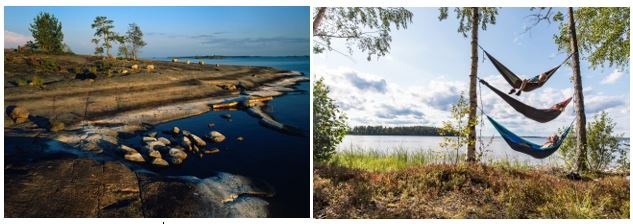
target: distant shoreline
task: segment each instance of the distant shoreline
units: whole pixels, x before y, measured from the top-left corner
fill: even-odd
[[[208,56],[170,56],[165,58],[172,58],[193,59],[218,59],[237,58],[303,58],[310,57],[309,55],[291,56],[233,56],[215,55],[212,55]],[[163,58],[161,57],[152,57],[155,58]]]

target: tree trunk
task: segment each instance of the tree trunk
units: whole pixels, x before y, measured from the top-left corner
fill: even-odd
[[[476,162],[476,151],[475,153],[476,137],[475,124],[476,124],[477,92],[476,85],[477,81],[478,57],[478,39],[479,17],[479,9],[475,6],[472,10],[471,49],[471,71],[470,75],[469,96],[469,107],[468,128],[467,157],[466,161],[472,163]]]
[[[107,33],[104,33],[104,40],[106,51],[106,56],[109,58],[111,55],[110,54],[109,39]]]
[[[570,49],[573,54],[572,58],[572,66],[573,76],[575,108],[576,112],[576,120],[575,124],[576,132],[576,161],[574,167],[574,171],[577,175],[586,168],[586,159],[587,155],[586,150],[586,145],[587,141],[586,134],[586,119],[584,109],[584,101],[582,83],[581,77],[577,42],[573,8],[569,7],[568,11],[569,23],[568,27],[570,40]]]
[[[317,9],[318,11],[316,17],[314,18],[313,25],[313,35],[316,35],[318,28],[319,27],[322,20],[325,14],[325,12],[327,8],[325,7],[318,7]]]

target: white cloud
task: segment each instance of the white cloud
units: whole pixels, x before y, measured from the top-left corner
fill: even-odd
[[[429,79],[424,85],[407,85],[395,83],[389,80],[387,75],[384,76],[359,72],[349,68],[327,69],[316,67],[316,74],[325,78],[326,83],[330,88],[330,95],[347,115],[349,126],[366,125],[404,126],[417,125],[440,126],[441,122],[447,120],[450,114],[450,105],[456,101],[459,93],[463,91],[468,94],[467,80],[459,81],[449,80],[441,76]],[[481,84],[481,100],[478,100],[485,112],[505,126],[521,135],[529,135],[544,136],[555,132],[560,128],[569,125],[575,117],[573,102],[557,119],[547,123],[539,123],[521,115],[487,87]],[[600,111],[608,111],[610,115],[618,124],[617,131],[628,136],[629,106],[628,97],[620,95],[607,95],[593,90],[595,86],[586,86],[584,90],[585,102],[585,111],[589,120],[596,113]],[[558,89],[546,86],[533,91],[525,93],[520,96],[512,96],[525,103],[536,108],[547,108],[573,95],[573,88]],[[357,88],[346,74],[357,74],[357,79],[370,80],[384,82],[384,91]],[[484,80],[504,92],[508,92],[510,88],[505,80],[498,75],[482,76]],[[486,120],[483,127],[483,135],[499,135]]]
[[[612,84],[619,80],[624,74],[623,72],[616,70],[615,70],[611,73],[601,81],[601,84]]]
[[[4,47],[7,48],[15,48],[19,45],[23,45],[24,44],[28,41],[34,39],[29,35],[25,35],[5,30],[4,33]]]

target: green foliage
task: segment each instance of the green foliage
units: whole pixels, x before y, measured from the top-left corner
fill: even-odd
[[[29,85],[38,87],[43,86],[43,79],[40,77],[36,75],[37,76],[33,76],[29,84]]]
[[[113,20],[109,20],[104,16],[97,16],[91,26],[95,31],[94,37],[91,41],[96,45],[95,50],[95,54],[100,55],[105,51],[107,56],[111,56],[110,51],[112,47],[112,42],[119,40],[119,35],[112,31],[110,31],[114,28],[113,24]]]
[[[628,148],[619,146],[619,139],[623,135],[614,133],[615,124],[605,111],[595,115],[592,121],[589,122],[587,128],[587,168],[591,171],[603,171],[612,163],[616,162],[622,165],[628,165]],[[576,146],[575,130],[571,130],[559,149],[559,152],[562,156],[568,168],[572,167],[576,158],[576,154],[575,150]]]
[[[608,66],[614,66],[620,69],[624,70],[629,68],[630,50],[630,8],[626,7],[584,7],[575,9],[574,18],[576,25],[577,41],[580,55],[589,62],[592,68]],[[559,32],[554,35],[555,43],[558,45],[559,51],[570,52],[568,23],[563,22],[565,16],[561,11],[552,16],[554,21],[559,21]]]
[[[468,137],[470,133],[471,129],[468,123],[469,106],[462,91],[459,98],[457,102],[451,106],[451,115],[450,120],[442,122],[442,125],[439,130],[439,134],[446,137],[442,137],[442,142],[440,143],[440,147],[447,150],[455,150],[456,154],[456,159],[459,158],[459,149],[463,147],[468,144]],[[470,125],[474,126],[476,125],[477,119],[472,119],[475,123]],[[457,163],[457,160],[454,162]]]
[[[134,23],[130,24],[125,38],[125,44],[129,50],[129,53],[132,58],[132,59],[136,60],[139,52],[142,47],[146,46],[146,42],[144,42],[143,37],[143,33],[138,25]]]
[[[35,17],[33,22],[29,28],[35,40],[36,47],[30,49],[38,49],[46,53],[56,53],[54,54],[63,53],[64,48],[63,41],[63,35],[61,22],[53,15],[45,12],[42,12]],[[29,44],[31,47],[33,43]]]
[[[28,85],[28,80],[27,80],[23,78],[18,78],[16,81],[16,85],[19,86],[24,86]]]
[[[472,25],[473,23],[472,18],[473,12],[473,8],[457,8],[453,9],[456,17],[459,21],[458,33],[464,34],[464,37],[468,37],[468,33],[473,29]],[[496,25],[496,17],[498,14],[498,9],[494,7],[479,7],[479,21],[482,30],[486,30],[488,25],[489,24]],[[448,18],[448,7],[442,7],[439,10],[440,14],[438,18],[440,21],[444,20]]]
[[[348,134],[355,135],[405,135],[428,136],[436,136],[440,134],[438,128],[425,126],[414,126],[394,127],[372,126],[358,126],[351,128],[348,132]]]
[[[360,51],[367,53],[367,60],[371,60],[373,56],[379,57],[384,56],[390,51],[390,43],[392,39],[390,33],[393,26],[397,29],[406,29],[408,24],[412,22],[413,13],[404,8],[353,7],[338,7],[334,8],[316,8],[325,10],[321,18],[317,18],[320,14],[315,14],[315,22],[320,21],[315,29],[313,29],[314,42],[313,53],[321,53],[326,50],[334,50],[331,45],[332,39],[342,39],[346,41],[346,46],[349,53],[353,53],[352,46],[356,46]]]
[[[329,88],[324,84],[323,77],[315,83],[313,91],[313,113],[314,117],[313,121],[314,137],[313,135],[314,151],[313,156],[315,160],[320,161],[328,160],[335,151],[337,146],[342,140],[348,129],[346,122],[346,117],[342,111],[336,106],[335,101],[328,96],[329,92]]]

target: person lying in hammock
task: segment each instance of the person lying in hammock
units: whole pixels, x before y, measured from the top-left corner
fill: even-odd
[[[558,103],[552,106],[550,109],[555,110],[562,111],[560,112],[564,111],[564,110],[566,106],[566,104],[564,104],[561,102],[562,103]]]
[[[513,94],[516,91],[516,95],[520,97],[521,93],[529,83],[533,83],[539,85],[540,85],[545,82],[547,78],[547,74],[545,73],[542,74],[537,76],[535,76],[529,79],[524,79],[522,82],[520,87],[518,91],[517,92],[514,88],[509,92],[509,94]]]
[[[547,139],[547,143],[546,141],[541,147],[542,148],[546,148],[551,146],[557,143],[555,142],[558,142],[559,138],[560,137],[556,134],[555,134],[551,136],[550,135]]]

